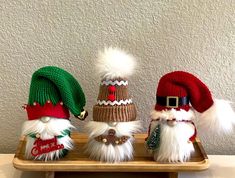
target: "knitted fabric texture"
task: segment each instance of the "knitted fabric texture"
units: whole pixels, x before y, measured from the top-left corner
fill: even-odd
[[[62,102],[61,105],[71,111],[72,115],[79,116],[85,105],[85,96],[81,87],[78,82],[71,74],[60,68],[52,66],[48,66],[40,69],[35,72],[32,77],[28,102],[28,107],[26,108],[28,112],[34,107],[38,107],[37,105],[41,106],[46,107],[45,103],[51,103],[59,108],[58,103]],[[42,113],[41,116],[48,116],[44,113]],[[55,109],[55,117],[57,111]],[[53,116],[53,113],[49,115],[49,116]]]
[[[199,112],[203,112],[205,111],[212,106],[214,102],[212,98],[211,93],[208,88],[203,82],[193,75],[189,73],[181,71],[176,71],[167,74],[162,77],[159,82],[157,89],[157,93],[156,95],[160,97],[189,97],[189,100],[192,106],[195,110]],[[173,109],[168,107],[164,106],[161,105],[157,102],[155,106],[155,110],[160,111],[167,109],[167,110],[171,109]],[[189,104],[185,105],[174,108],[175,109],[179,110],[182,109],[188,111],[190,108]]]
[[[100,86],[98,98],[97,103],[93,108],[93,120],[101,122],[125,122],[132,121],[136,119],[136,110],[135,106],[132,102],[132,100],[128,93],[128,83],[127,78],[132,74],[135,67],[135,60],[133,56],[117,48],[108,47],[103,50],[105,51],[100,51],[98,55],[97,64],[96,66],[100,75],[102,79]]]
[[[131,99],[129,95],[127,85],[121,85],[113,84],[115,85],[110,84],[110,85],[101,84],[100,87],[97,104],[93,107],[93,119],[94,121],[107,122],[125,122],[132,121],[136,119],[136,109],[134,104],[133,104]],[[126,81],[126,79],[118,78],[116,79],[109,80],[112,81]],[[114,83],[112,82],[107,82],[110,83]],[[103,81],[100,83],[104,83]],[[110,95],[112,96],[114,97],[110,97]]]

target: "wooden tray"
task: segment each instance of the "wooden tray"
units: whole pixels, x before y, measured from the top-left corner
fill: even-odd
[[[120,173],[124,173],[130,177],[132,177],[126,173],[129,172],[136,173],[140,176],[140,172],[144,173],[147,175],[154,172],[170,173],[167,177],[177,177],[177,172],[184,171],[199,171],[207,169],[209,167],[208,158],[198,138],[194,144],[195,152],[191,157],[190,161],[183,163],[159,163],[154,161],[152,156],[146,151],[144,144],[144,139],[146,138],[146,134],[139,134],[135,135],[136,140],[134,146],[135,150],[134,159],[135,160],[126,162],[110,164],[97,161],[90,160],[86,154],[84,154],[84,146],[87,141],[87,135],[83,134],[74,133],[72,137],[75,143],[75,148],[72,152],[71,150],[68,155],[58,161],[46,161],[48,162],[28,160],[24,159],[24,155],[25,145],[26,142],[24,138],[21,138],[15,156],[13,160],[13,164],[15,168],[25,171],[42,171],[55,172],[59,171],[61,176],[62,172],[71,172],[68,174],[72,175],[71,171],[72,172],[81,172],[80,177],[89,177],[87,174],[90,172],[95,172],[97,173],[92,173],[93,177],[99,178],[101,177],[99,172],[103,173],[106,172],[106,173],[115,172],[115,175],[120,175],[116,177],[123,177]],[[113,173],[112,173],[112,177],[115,177]],[[63,173],[65,175],[67,173]]]

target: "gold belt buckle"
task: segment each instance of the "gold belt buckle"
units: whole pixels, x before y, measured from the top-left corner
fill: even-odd
[[[179,105],[179,97],[175,96],[167,96],[166,99],[167,99],[166,102],[166,107],[171,108],[177,108]],[[175,99],[175,105],[170,105],[170,99]]]

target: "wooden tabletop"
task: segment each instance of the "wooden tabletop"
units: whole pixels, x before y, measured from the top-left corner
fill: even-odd
[[[27,171],[65,171],[88,172],[169,172],[192,171],[199,171],[207,169],[209,165],[207,156],[198,139],[194,144],[195,152],[189,161],[184,163],[163,163],[155,162],[150,154],[146,151],[144,143],[144,139],[146,138],[146,134],[139,134],[135,135],[136,140],[134,144],[135,153],[134,156],[134,160],[126,162],[116,163],[110,164],[97,161],[90,160],[86,154],[84,154],[84,146],[87,141],[87,135],[83,134],[73,133],[72,137],[75,142],[75,149],[69,152],[67,156],[58,161],[46,161],[48,162],[41,161],[25,160],[24,157],[25,139],[23,138],[20,140],[15,157],[14,156],[13,163],[14,167],[20,170]]]

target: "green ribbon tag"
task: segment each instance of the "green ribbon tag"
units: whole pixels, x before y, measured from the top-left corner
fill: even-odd
[[[155,150],[159,148],[160,144],[160,139],[161,129],[160,124],[156,126],[156,127],[149,137],[148,137],[146,142],[148,149],[153,150]]]
[[[62,131],[61,133],[62,134],[55,137],[60,138],[61,138],[68,135],[69,137],[70,135],[70,130],[68,129],[66,129]],[[38,134],[34,133],[29,133],[28,136],[32,138],[37,138],[36,134],[37,135]]]

